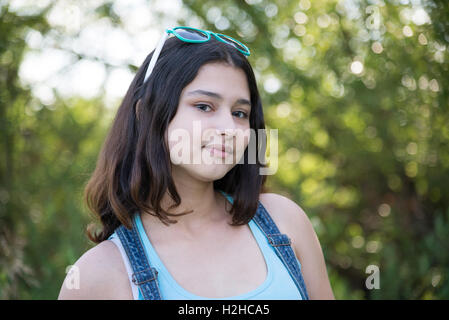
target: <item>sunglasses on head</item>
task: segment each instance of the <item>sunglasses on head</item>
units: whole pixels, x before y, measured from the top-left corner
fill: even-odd
[[[144,82],[145,83],[149,77],[153,69],[162,48],[167,38],[172,34],[182,41],[192,43],[202,43],[210,40],[212,35],[218,40],[225,43],[233,46],[239,51],[246,56],[250,56],[250,51],[248,47],[237,40],[229,36],[223,34],[215,33],[211,31],[207,30],[203,30],[190,27],[180,26],[170,29],[166,29],[155,50],[151,60],[149,64],[145,75]]]

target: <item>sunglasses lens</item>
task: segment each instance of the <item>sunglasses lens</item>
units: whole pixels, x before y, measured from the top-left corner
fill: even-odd
[[[185,39],[192,40],[207,40],[208,38],[207,34],[203,33],[203,32],[191,29],[180,28],[175,30],[178,35]]]
[[[228,36],[221,34],[219,34],[219,37],[225,41],[231,44],[236,47],[236,48],[241,50],[245,52],[249,51],[244,47],[242,45],[232,38]]]

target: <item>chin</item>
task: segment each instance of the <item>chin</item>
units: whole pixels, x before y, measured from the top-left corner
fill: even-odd
[[[212,164],[210,165],[199,165],[192,168],[186,168],[190,175],[201,181],[208,182],[214,181],[218,180],[222,178],[232,169],[234,165],[224,164]]]

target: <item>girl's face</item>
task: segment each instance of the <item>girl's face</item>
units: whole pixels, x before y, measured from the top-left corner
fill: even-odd
[[[210,63],[202,66],[194,80],[183,89],[176,114],[170,123],[166,132],[173,170],[181,170],[202,181],[212,181],[220,179],[240,161],[248,144],[250,135],[250,127],[249,118],[251,110],[250,92],[248,86],[246,75],[243,70],[221,63]],[[227,152],[222,152],[221,148],[225,148]]]

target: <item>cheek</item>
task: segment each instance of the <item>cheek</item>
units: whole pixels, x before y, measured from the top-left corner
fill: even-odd
[[[243,153],[247,147],[250,141],[250,130],[248,129],[247,129],[240,131],[240,130],[237,132],[234,144],[235,144],[235,148],[238,152],[242,152]]]
[[[188,120],[183,113],[183,108],[178,108],[175,117],[171,120],[167,128],[166,135],[166,143],[167,141],[169,146],[171,149],[174,145],[185,144],[187,136],[191,130],[191,124]]]
[[[201,155],[201,131],[196,130],[192,121],[182,121],[182,123],[178,121],[173,121],[168,125],[166,136],[166,140],[171,159],[174,164],[178,164],[182,163],[187,164],[192,162],[196,155]]]

